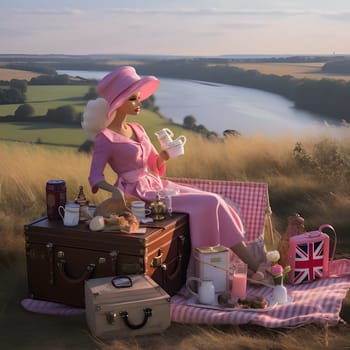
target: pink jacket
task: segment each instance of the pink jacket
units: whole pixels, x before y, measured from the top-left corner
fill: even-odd
[[[165,164],[161,169],[157,168],[158,153],[151,143],[149,138],[142,126],[137,123],[128,123],[133,129],[138,141],[132,140],[110,130],[106,129],[97,134],[90,172],[89,181],[94,193],[98,190],[96,184],[104,179],[104,169],[108,163],[118,176],[115,186],[123,190],[125,194],[138,197],[147,202],[156,200],[156,193],[162,189],[173,189],[177,194],[172,197],[172,207],[174,212],[180,212],[189,213],[190,219],[191,245],[193,249],[197,247],[221,245],[231,247],[244,240],[244,229],[243,224],[236,210],[232,207],[219,195],[180,185],[161,178],[165,173]]]

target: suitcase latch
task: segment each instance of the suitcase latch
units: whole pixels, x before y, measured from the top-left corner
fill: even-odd
[[[151,267],[155,268],[159,267],[163,264],[162,262],[162,258],[163,252],[162,254],[162,250],[161,247],[158,251],[158,255],[154,257],[153,258],[151,262]]]
[[[103,257],[99,257],[98,260],[98,264],[104,264],[106,261],[107,260]]]
[[[158,255],[153,258],[151,262],[151,267],[158,268],[159,266],[162,270],[166,270],[167,268],[166,264],[162,262],[163,255],[162,248],[159,248],[158,251]]]
[[[117,313],[112,311],[108,313],[107,312],[106,317],[107,321],[109,324],[113,324],[116,320],[117,318]]]

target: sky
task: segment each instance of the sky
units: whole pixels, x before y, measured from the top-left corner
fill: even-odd
[[[270,54],[275,55],[325,55],[350,53],[350,0],[179,0],[0,0],[0,54],[123,54],[201,56]]]

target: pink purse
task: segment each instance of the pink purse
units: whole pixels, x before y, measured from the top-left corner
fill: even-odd
[[[318,231],[313,231],[290,237],[289,248],[289,255],[291,270],[289,277],[290,282],[293,284],[298,284],[306,282],[310,282],[320,278],[325,278],[329,276],[329,254],[330,240],[329,236],[321,231],[326,228],[331,230],[334,235],[334,239],[333,250],[331,260],[334,258],[336,246],[336,233],[334,229],[331,225],[325,224],[319,227]]]

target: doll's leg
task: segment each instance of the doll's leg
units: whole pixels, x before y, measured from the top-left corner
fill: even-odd
[[[264,278],[264,273],[260,271],[258,271],[259,267],[259,264],[252,254],[250,252],[245,243],[243,241],[230,248],[242,261],[248,265],[248,269],[251,271],[248,273],[252,279],[257,280],[263,280]]]
[[[234,253],[245,263],[249,266],[247,267],[254,272],[258,271],[259,264],[251,254],[246,245],[244,242],[240,242],[231,248]]]

